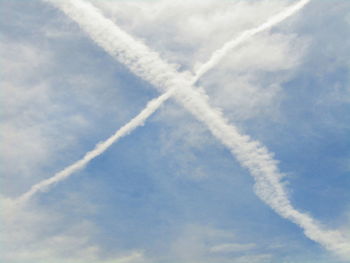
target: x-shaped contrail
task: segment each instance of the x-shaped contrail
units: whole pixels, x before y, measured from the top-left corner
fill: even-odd
[[[92,159],[100,154],[119,138],[127,134],[141,124],[163,103],[169,98],[173,97],[198,119],[205,124],[215,137],[219,139],[231,152],[243,166],[247,168],[255,179],[255,190],[258,196],[281,216],[295,223],[304,229],[305,235],[332,251],[344,256],[350,254],[350,247],[348,242],[339,232],[325,230],[312,218],[308,214],[302,213],[292,206],[280,180],[283,176],[277,166],[277,161],[273,159],[273,155],[259,142],[251,140],[249,136],[240,134],[236,127],[230,124],[222,115],[220,111],[211,107],[208,102],[208,98],[203,89],[194,88],[196,81],[206,72],[218,63],[228,51],[258,33],[269,28],[290,16],[307,4],[311,0],[302,0],[273,17],[261,26],[244,32],[237,38],[225,44],[223,48],[215,52],[208,62],[202,66],[194,77],[188,72],[178,72],[175,66],[161,59],[159,55],[141,42],[134,39],[111,21],[107,19],[92,5],[81,0],[47,0],[59,8],[75,21],[89,34],[91,38],[111,55],[127,66],[134,74],[148,81],[164,94],[150,102],[143,111],[106,141],[98,144],[94,150],[88,153],[80,160],[66,168],[52,177],[36,184],[27,192],[18,198],[17,202],[22,203],[39,191],[44,189],[50,185],[67,177],[77,170],[82,168]]]
[[[19,199],[26,200],[39,191],[44,189],[50,185],[64,179],[85,166],[91,160],[105,151],[105,150],[122,137],[127,135],[136,128],[144,123],[146,119],[152,115],[159,107],[173,95],[176,89],[169,89],[158,97],[150,101],[142,111],[130,121],[122,127],[113,135],[106,140],[98,144],[93,150],[86,153],[83,158],[77,161],[56,174],[52,177],[42,181],[32,186],[30,190],[22,195]],[[191,81],[191,85],[194,85],[203,75],[220,62],[227,53],[239,45],[245,42],[258,33],[268,29],[292,15],[310,1],[308,0],[303,0],[275,15],[259,26],[251,29],[245,30],[236,37],[224,44],[224,46],[214,52],[208,61],[201,65],[201,66],[196,72]],[[66,6],[64,1],[59,3],[62,9]],[[101,46],[105,46],[104,42]],[[55,2],[55,0],[51,1],[48,2]]]

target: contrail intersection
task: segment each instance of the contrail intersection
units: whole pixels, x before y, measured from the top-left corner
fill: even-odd
[[[141,42],[134,39],[108,19],[104,18],[96,8],[90,4],[80,0],[72,0],[64,1],[48,0],[77,22],[90,36],[93,40],[112,56],[125,65],[136,75],[148,81],[160,91],[165,93],[160,97],[152,101],[142,112],[106,141],[101,143],[92,151],[87,153],[84,158],[66,168],[52,177],[37,184],[17,199],[20,202],[24,202],[36,193],[54,183],[64,179],[79,169],[83,168],[90,160],[100,154],[119,138],[126,135],[142,123],[163,103],[172,96],[185,108],[206,125],[213,135],[224,144],[244,167],[248,169],[256,181],[255,188],[257,195],[277,213],[281,216],[295,223],[303,229],[306,236],[322,245],[326,248],[340,255],[348,255],[349,249],[349,243],[339,232],[324,230],[322,226],[307,214],[298,211],[291,204],[280,180],[283,176],[277,166],[277,161],[273,159],[273,155],[260,142],[254,141],[248,136],[240,134],[236,127],[229,123],[218,109],[214,109],[209,105],[208,98],[203,89],[199,88],[194,89],[195,82],[206,72],[218,63],[226,52],[250,37],[284,20],[307,4],[310,0],[303,0],[298,2],[280,16],[275,16],[262,25],[250,31],[243,32],[238,38],[225,44],[223,48],[214,53],[210,60],[200,69],[194,77],[188,72],[178,72],[175,66],[161,59],[157,53],[147,47]]]

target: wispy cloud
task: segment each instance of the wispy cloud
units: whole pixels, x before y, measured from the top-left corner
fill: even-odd
[[[226,43],[223,47],[218,50],[214,52],[210,59],[200,67],[197,72],[196,79],[198,79],[204,74],[219,63],[222,59],[230,50],[253,36],[258,33],[266,30],[283,21],[294,14],[301,9],[311,1],[309,0],[302,0],[293,5],[272,17],[268,21],[257,27],[243,32],[236,38]]]
[[[222,244],[216,245],[210,248],[210,251],[214,253],[224,253],[237,252],[250,250],[255,248],[256,246],[256,244],[252,243],[247,244],[229,243],[224,243],[226,244]]]
[[[142,250],[134,249],[116,249],[111,253],[106,253],[100,243],[96,242],[93,238],[98,231],[99,226],[87,219],[80,220],[73,217],[67,218],[60,212],[54,209],[48,212],[47,208],[40,207],[33,203],[25,207],[13,206],[13,200],[0,196],[0,202],[3,209],[3,215],[0,241],[7,246],[0,247],[1,255],[0,257],[2,262],[18,262],[41,263],[48,262],[57,263],[61,262],[84,263],[138,263],[145,262],[145,256]],[[80,200],[79,205],[85,208],[84,200]],[[74,200],[71,204],[75,204]]]
[[[102,263],[131,263],[144,262],[144,256],[142,252],[136,251],[128,255],[115,259],[105,261]]]
[[[79,1],[72,1],[58,2],[54,1],[63,11],[80,25],[91,37],[97,43],[113,56],[123,63],[138,76],[150,82],[161,91],[175,90],[174,97],[189,111],[207,126],[214,136],[218,138],[231,152],[243,166],[247,168],[256,180],[255,188],[257,195],[283,217],[295,223],[301,227],[309,238],[321,244],[328,249],[344,256],[349,256],[349,243],[338,231],[327,231],[317,222],[308,215],[300,212],[293,207],[280,181],[283,176],[277,166],[277,161],[273,159],[273,155],[260,143],[252,140],[249,136],[243,135],[223,117],[220,111],[209,106],[208,98],[202,90],[193,89],[193,81],[189,72],[178,73],[176,65],[171,65],[160,59],[159,55],[131,37],[110,21],[102,16],[99,11],[89,4]]]
[[[237,252],[250,250],[256,247],[256,244],[252,243],[246,244],[228,243],[227,244],[223,244],[212,246],[210,249],[211,252],[216,253],[224,253]]]
[[[84,157],[56,174],[52,177],[32,186],[30,190],[21,196],[18,200],[20,202],[27,200],[37,192],[44,189],[53,184],[65,179],[75,172],[85,167],[87,163],[102,153],[114,143],[131,132],[138,126],[142,125],[148,117],[152,115],[161,105],[173,95],[175,89],[170,89],[160,96],[150,101],[142,111],[128,123],[121,128],[113,135],[105,141],[98,144],[95,149],[85,154]],[[191,86],[193,85],[207,72],[218,64],[220,60],[222,60],[226,54],[236,47],[249,39],[259,33],[270,28],[288,18],[307,4],[310,0],[303,0],[277,14],[261,25],[255,28],[244,31],[236,37],[223,45],[223,47],[214,52],[214,53],[207,62],[203,64],[197,69],[196,73],[192,78]],[[97,38],[97,43],[101,42],[100,44],[112,55],[120,54],[107,43],[111,40]],[[125,43],[132,41],[127,36],[123,35]],[[144,49],[145,54],[151,54],[151,50]],[[68,12],[73,10],[65,8],[66,4],[61,7]],[[157,54],[153,53],[154,58],[158,56]],[[105,23],[105,25],[111,26],[109,23]],[[110,22],[109,20],[104,20],[104,22]],[[74,13],[71,14],[74,18]],[[92,10],[96,12],[98,10]],[[92,6],[87,7],[92,8]]]

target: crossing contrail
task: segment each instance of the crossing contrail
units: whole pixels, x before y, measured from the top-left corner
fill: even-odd
[[[281,216],[295,223],[303,229],[306,236],[322,245],[326,248],[340,255],[350,257],[350,243],[339,232],[326,230],[315,220],[307,214],[299,211],[293,207],[281,182],[283,175],[279,170],[273,156],[261,143],[252,140],[249,136],[241,134],[235,126],[229,124],[218,109],[214,109],[209,105],[207,96],[202,89],[195,89],[193,83],[193,76],[188,72],[178,72],[176,65],[170,64],[160,58],[158,54],[150,49],[141,42],[134,39],[111,21],[107,19],[92,5],[81,0],[74,0],[63,1],[49,0],[75,21],[88,33],[91,38],[107,52],[124,64],[136,75],[148,81],[162,92],[173,92],[172,96],[190,112],[208,127],[212,134],[224,144],[238,160],[242,166],[247,168],[255,179],[255,191],[260,198]],[[212,61],[217,61],[217,54]],[[38,191],[39,186],[32,191]],[[306,4],[308,1],[300,1]]]
[[[31,187],[31,189],[20,197],[19,200],[23,201],[28,199],[40,190],[60,181],[68,177],[75,172],[85,167],[87,163],[105,151],[110,146],[124,136],[128,134],[138,126],[143,124],[145,120],[149,117],[167,100],[172,96],[173,90],[169,90],[155,99],[151,100],[143,110],[134,118],[128,123],[122,127],[113,135],[104,142],[97,145],[95,149],[85,154],[85,156],[71,165],[67,167],[50,178],[42,181]],[[265,30],[266,30],[279,23],[293,14],[304,6],[308,1],[303,0],[289,7],[271,18],[266,22],[255,28],[244,31],[237,37],[228,42],[221,48],[214,52],[210,59],[199,68],[192,80],[192,84],[194,84],[208,71],[212,68],[230,51],[256,34]]]

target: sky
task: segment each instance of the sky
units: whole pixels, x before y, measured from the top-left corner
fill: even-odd
[[[148,102],[161,94],[154,84],[136,74],[124,62],[113,57],[70,17],[48,1],[0,0],[1,106],[1,232],[0,261],[11,263],[59,263],[296,263],[336,263],[349,262],[350,248],[346,246],[341,254],[309,238],[300,226],[283,217],[259,196],[255,181],[250,172],[210,130],[208,126],[191,113],[177,100],[170,98],[144,123],[69,177],[34,195],[21,206],[15,206],[14,201],[36,184],[50,177],[81,158],[98,143],[108,138],[142,110]],[[278,167],[285,176],[281,181],[293,207],[316,220],[322,228],[340,233],[350,243],[350,40],[350,3],[346,0],[311,0],[302,10],[270,29],[259,33],[225,54],[218,64],[201,77],[198,82],[208,97],[210,106],[220,109],[227,120],[244,134],[264,145],[278,162]],[[256,27],[297,1],[287,0],[177,0],[85,0],[100,10],[103,15],[131,36],[158,53],[161,59],[176,65],[178,72],[195,72],[217,49],[246,30]]]

